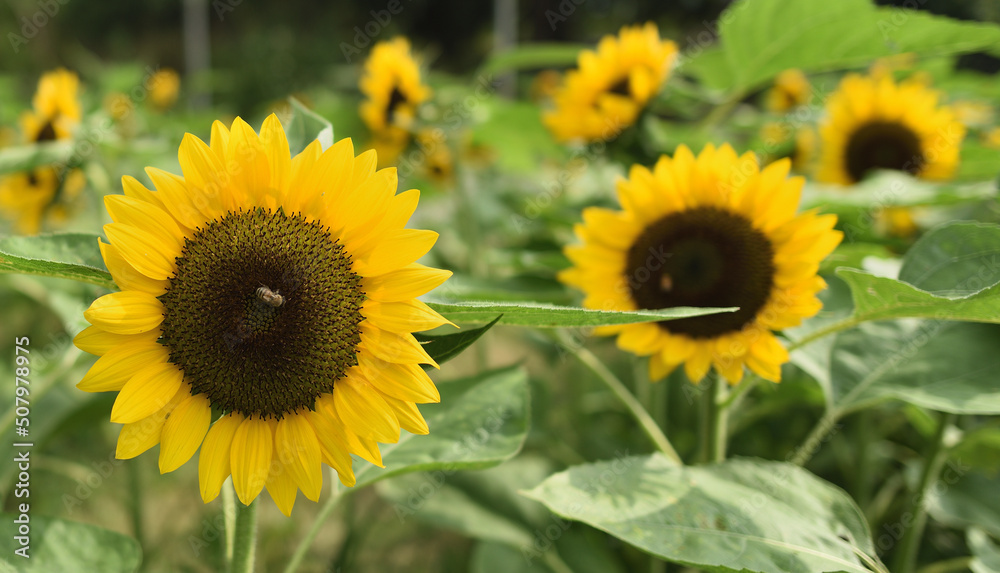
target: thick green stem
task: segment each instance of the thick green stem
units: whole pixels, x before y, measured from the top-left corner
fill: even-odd
[[[592,353],[584,347],[568,337],[562,330],[556,332],[557,339],[565,349],[572,354],[585,366],[589,369],[615,394],[644,431],[660,451],[679,465],[683,465],[683,461],[655,421],[623,383]]]
[[[937,562],[930,564],[919,569],[916,573],[953,573],[970,571],[970,565],[975,558],[969,556],[965,556]]]
[[[129,484],[131,501],[130,505],[133,530],[133,535],[141,547],[145,547],[145,542],[143,510],[143,499],[144,501],[142,478],[140,474],[141,470],[141,464],[128,464],[129,468]]]
[[[944,438],[947,427],[954,421],[956,415],[948,413],[942,413],[935,434],[929,447],[916,491],[907,510],[902,516],[909,516],[909,523],[903,522],[905,530],[898,549],[895,555],[893,571],[897,573],[913,573],[916,569],[916,563],[919,546],[927,520],[926,505],[927,494],[933,483],[938,477],[947,455],[947,450],[944,446]]]
[[[237,513],[235,523],[235,528],[233,557],[230,568],[230,573],[252,573],[254,568],[257,531],[257,521],[256,517],[257,501],[253,500],[248,507],[237,503]]]
[[[221,490],[221,494],[223,510],[223,516],[225,527],[225,538],[226,546],[225,551],[226,563],[232,562],[235,542],[236,499],[236,495],[232,485],[231,486],[231,477]]]
[[[725,381],[719,376],[713,374],[708,376],[702,383],[700,401],[700,459],[706,463],[716,462],[725,460],[728,432],[728,411],[720,407],[726,400],[727,390]]]
[[[830,432],[835,427],[838,417],[833,410],[828,410],[814,427],[803,443],[795,452],[789,460],[792,464],[802,466],[809,461]]]
[[[298,568],[313,543],[321,528],[338,504],[339,500],[343,497],[338,476],[336,470],[331,468],[330,472],[332,485],[331,488],[331,494],[319,511],[310,529],[305,536],[301,539],[291,559],[284,569],[284,573],[294,573]]]

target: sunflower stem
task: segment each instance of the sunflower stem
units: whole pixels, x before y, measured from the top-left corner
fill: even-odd
[[[301,539],[292,557],[284,569],[284,573],[293,573],[297,570],[318,534],[322,526],[336,507],[343,496],[344,491],[340,487],[339,477],[335,469],[330,468],[331,482],[331,494],[319,511],[310,529],[305,536]]]
[[[234,531],[234,543],[233,558],[230,564],[230,573],[252,573],[254,568],[257,531],[257,523],[256,514],[257,508],[256,499],[247,506],[238,503]]]
[[[232,562],[235,542],[236,498],[235,492],[231,483],[231,476],[221,490],[221,494],[223,510],[223,516],[225,527],[225,538],[226,546],[225,553],[226,563]]]
[[[728,391],[725,383],[720,376],[712,374],[703,383],[701,388],[700,445],[700,459],[706,463],[718,462],[725,460],[728,430],[728,410],[722,408],[722,404],[726,401]]]
[[[575,357],[601,380],[619,399],[659,450],[677,464],[683,465],[683,461],[655,421],[623,383],[615,376],[599,358],[582,345],[571,339],[563,330],[557,330],[556,334],[557,340],[561,346]]]
[[[942,413],[934,436],[928,450],[915,494],[910,501],[910,506],[904,516],[908,515],[912,517],[904,532],[899,548],[894,557],[894,566],[892,570],[898,573],[913,573],[916,569],[916,563],[919,544],[927,521],[926,502],[927,493],[939,474],[946,457],[947,450],[944,446],[944,438],[947,427],[955,420],[955,414],[947,413]]]
[[[129,486],[131,501],[130,506],[134,537],[141,547],[145,547],[145,541],[143,512],[144,506],[143,502],[144,498],[142,478],[140,474],[141,468],[141,464],[128,464],[129,468]]]

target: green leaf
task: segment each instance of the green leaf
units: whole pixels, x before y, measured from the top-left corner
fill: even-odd
[[[319,140],[324,151],[333,144],[334,133],[332,124],[327,120],[304,106],[300,101],[293,97],[289,97],[288,101],[293,110],[293,114],[284,127],[292,156],[296,155],[314,140]]]
[[[529,401],[526,372],[518,368],[513,367],[487,372],[474,377],[438,383],[442,403],[419,406],[431,430],[428,436],[416,436],[403,432],[398,443],[381,446],[384,469],[368,464],[355,471],[358,487],[395,475],[417,471],[476,469],[494,466],[513,456],[521,449],[527,433]]]
[[[540,160],[547,158],[558,157],[564,154],[565,149],[556,142],[543,124],[538,107],[534,104],[496,99],[485,107],[485,119],[480,123],[473,125],[473,141],[490,147],[497,155],[497,165],[503,169],[521,173],[536,173]]]
[[[1000,570],[1000,546],[990,540],[987,534],[982,530],[978,528],[970,528],[966,534],[967,543],[972,552],[974,559],[969,565],[970,570],[974,573],[995,573]]]
[[[958,461],[953,461],[943,469],[939,485],[930,489],[927,499],[927,512],[937,521],[954,528],[979,527],[995,536],[1000,536],[1000,499],[996,494],[1000,485],[1000,480],[986,476],[978,472],[972,472]]]
[[[907,252],[899,273],[899,279],[939,296],[969,296],[1000,281],[1000,225],[975,222],[952,222],[933,229],[921,237]]]
[[[480,70],[480,74],[494,74],[513,70],[572,66],[576,61],[581,51],[593,47],[585,44],[547,43],[526,43],[496,54],[489,58]]]
[[[802,209],[820,208],[827,212],[841,212],[862,211],[870,221],[883,208],[895,206],[929,206],[950,205],[991,199],[997,195],[996,185],[992,182],[982,182],[961,184],[928,182],[915,178],[908,174],[895,171],[883,170],[855,185],[847,192],[841,187],[817,183],[808,183],[803,190]]]
[[[62,278],[95,284],[110,289],[117,288],[111,276],[106,270],[99,249],[97,235],[77,233],[58,234],[31,236],[15,236],[0,238],[0,272],[9,272]]]
[[[763,85],[783,70],[796,67],[809,73],[865,66],[876,58],[892,54],[910,52],[920,56],[936,56],[966,52],[995,46],[1000,40],[1000,26],[975,22],[961,22],[920,12],[893,8],[876,8],[870,0],[800,0],[792,3],[782,0],[739,0],[721,15],[719,27],[720,44],[728,65],[730,89],[740,95]]]
[[[56,141],[36,144],[11,147],[0,150],[0,175],[16,172],[27,171],[42,166],[57,164],[58,165],[67,165],[75,150],[72,141]]]
[[[996,373],[1000,365],[1000,329],[992,325],[935,321],[900,320],[888,322],[862,324],[858,328],[838,334],[832,350],[830,374],[832,384],[830,401],[836,417],[887,399],[896,399],[930,409],[961,414],[1000,414],[1000,387],[996,382]]]
[[[875,552],[864,516],[847,494],[799,467],[790,464],[751,459],[734,459],[706,466],[676,466],[663,456],[655,455],[582,465],[554,475],[524,495],[542,502],[559,515],[584,522],[666,560],[716,572],[807,573],[841,570],[860,573],[870,572],[861,561],[873,561]]]
[[[905,318],[925,318],[992,323],[1000,323],[1000,283],[967,296],[954,298],[938,296],[903,282],[854,269],[840,268],[835,273],[849,285],[854,303],[853,318],[856,322]]]
[[[538,560],[526,561],[525,557],[519,550],[506,545],[494,542],[484,542],[477,544],[470,559],[469,572],[474,573],[552,573],[551,569]]]
[[[424,349],[439,365],[455,357],[475,342],[501,319],[501,315],[481,328],[465,329],[458,333],[445,335],[431,335],[419,333],[414,334],[417,340],[422,343]]]
[[[429,306],[455,323],[483,324],[492,321],[498,314],[502,314],[500,324],[546,328],[571,327],[592,327],[608,325],[661,321],[735,311],[736,307],[726,308],[701,308],[679,307],[655,310],[621,311],[607,311],[530,302],[490,302],[471,301],[467,302],[428,302]]]
[[[130,573],[137,570],[142,560],[142,554],[138,543],[130,537],[91,525],[66,520],[30,515],[30,559],[25,559],[13,553],[21,547],[12,535],[4,535],[0,540],[0,565],[6,565],[21,573],[49,573],[57,571],[72,572],[97,571],[104,573]],[[6,524],[11,524],[19,515],[4,513],[0,517]]]

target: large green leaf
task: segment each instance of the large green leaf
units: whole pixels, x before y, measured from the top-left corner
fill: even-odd
[[[300,101],[293,97],[289,97],[288,101],[292,109],[292,117],[283,124],[289,144],[290,151],[293,156],[297,154],[314,140],[319,140],[324,150],[333,144],[334,133],[332,124],[327,120],[304,106]]]
[[[66,520],[30,515],[30,559],[25,559],[13,553],[22,546],[10,534],[0,537],[0,569],[5,565],[20,573],[84,572],[119,573],[131,573],[137,570],[142,560],[140,545],[133,539],[118,533],[87,524]],[[11,524],[19,515],[4,513],[0,517],[6,524]]]
[[[734,459],[706,466],[678,466],[658,455],[582,465],[554,475],[525,495],[546,504],[554,513],[590,524],[661,558],[714,572],[813,573],[830,571],[869,572],[863,561],[873,562],[875,552],[864,516],[846,493],[804,470],[789,464],[751,459]]]
[[[910,249],[904,258],[899,274],[899,279],[940,296],[969,296],[1000,281],[1000,225],[975,222],[953,222],[933,229],[919,239]]]
[[[996,494],[1000,486],[1000,480],[988,477],[978,472],[971,471],[958,460],[950,462],[944,469],[938,481],[939,485],[930,489],[927,498],[927,511],[935,520],[949,526],[960,528],[975,526],[980,527],[991,534],[1000,537],[1000,498]]]
[[[896,53],[912,52],[923,57],[960,53],[995,46],[1000,40],[1000,26],[974,22],[961,22],[920,12],[893,8],[876,8],[870,0],[800,0],[793,2],[782,0],[739,0],[723,13],[719,21],[720,45],[728,64],[729,88],[738,93],[744,93],[762,85],[786,68],[800,68],[808,73],[865,66],[875,58]]]
[[[0,150],[0,175],[33,169],[37,167],[56,164],[63,165],[67,164],[74,152],[73,141],[55,141],[7,148]]]
[[[936,295],[895,279],[880,277],[857,269],[841,268],[835,273],[850,286],[854,303],[854,319],[860,322],[904,318],[926,318],[993,323],[1000,323],[1000,283],[964,297],[950,298]]]
[[[366,464],[355,472],[358,487],[384,478],[414,471],[473,469],[494,466],[516,454],[522,446],[527,433],[529,401],[526,373],[519,368],[513,367],[488,372],[465,379],[437,383],[441,396],[441,404],[420,405],[421,410],[429,426],[430,434],[426,436],[416,436],[403,432],[398,443],[381,446],[385,469]]]
[[[98,245],[98,236],[80,233],[65,233],[25,237],[21,236],[11,236],[0,239],[0,272],[8,272],[39,275],[70,279],[99,285],[111,289],[116,288],[115,283],[105,268]]]
[[[502,314],[500,324],[546,328],[571,327],[592,327],[610,325],[660,321],[727,312],[734,312],[737,308],[700,308],[680,307],[656,310],[620,311],[608,311],[530,302],[490,302],[471,301],[467,302],[428,302],[430,307],[456,323],[486,324],[495,319],[497,315]]]
[[[834,413],[838,418],[846,413],[886,399],[897,399],[931,409],[962,414],[1000,414],[1000,386],[996,381],[996,373],[1000,367],[1000,328],[993,325],[936,321],[902,320],[876,323],[867,323],[838,335],[832,349],[830,377],[832,384],[830,400]]]
[[[802,209],[821,208],[825,211],[846,212],[852,210],[861,211],[871,217],[875,216],[879,210],[894,206],[924,206],[949,205],[989,199],[997,195],[996,185],[992,182],[982,182],[962,184],[931,182],[918,179],[908,174],[885,169],[851,187],[850,192],[845,192],[843,187],[818,183],[810,183],[805,186],[802,199]]]

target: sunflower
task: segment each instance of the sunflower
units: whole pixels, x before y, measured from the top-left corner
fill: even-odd
[[[376,43],[364,65],[360,88],[365,98],[360,107],[360,116],[372,134],[377,147],[388,150],[398,149],[396,156],[409,140],[409,135],[419,105],[430,97],[431,89],[422,83],[418,64],[412,55],[408,40],[402,36],[388,41]],[[381,157],[386,164],[392,163],[389,157]]]
[[[47,213],[52,213],[57,221],[65,212],[64,206],[55,203],[61,202],[65,203],[75,198],[85,185],[85,178],[79,170],[68,171],[52,166],[42,166],[26,172],[15,173],[0,179],[0,207],[7,217],[15,221],[17,231],[24,234],[37,234]],[[30,144],[69,139],[82,117],[77,95],[79,84],[79,78],[72,72],[60,68],[42,75],[33,99],[33,109],[22,114],[20,121],[23,143]]]
[[[615,310],[655,309],[675,307],[739,307],[735,312],[668,321],[599,328],[596,334],[617,335],[618,347],[641,356],[649,356],[650,380],[660,380],[683,362],[689,380],[699,382],[712,366],[733,385],[742,379],[745,365],[765,379],[780,381],[780,367],[789,356],[772,331],[793,327],[822,308],[815,294],[827,285],[817,274],[820,261],[838,245],[843,234],[833,229],[837,217],[809,212],[795,215],[804,179],[788,176],[791,160],[783,159],[760,169],[752,152],[740,156],[727,144],[717,149],[709,144],[696,158],[686,146],[679,146],[672,159],[663,155],[652,170],[634,164],[627,180],[619,180],[617,191],[623,211],[590,207],[574,230],[583,244],[566,247],[565,252],[575,266],[561,272],[560,280],[585,292],[584,307]]]
[[[180,79],[178,73],[174,70],[170,68],[162,68],[153,73],[147,80],[146,85],[149,91],[149,98],[152,105],[156,110],[162,112],[171,108],[177,102],[180,86]]]
[[[669,75],[678,53],[677,44],[668,40],[661,40],[656,24],[648,23],[643,26],[626,26],[621,29],[618,36],[605,36],[599,43],[596,51],[584,50],[578,58],[578,68],[567,72],[564,83],[554,95],[555,109],[544,113],[543,121],[559,141],[581,140],[587,142],[613,140],[624,129],[633,124],[650,99],[657,94]]]
[[[938,93],[928,88],[923,80],[912,78],[897,85],[890,76],[868,77],[851,74],[843,79],[837,91],[832,94],[826,106],[827,116],[820,129],[822,148],[817,177],[820,181],[847,185],[859,182],[873,170],[886,169],[905,171],[924,179],[943,180],[951,176],[958,165],[960,146],[966,130],[949,106],[938,105]]]
[[[350,453],[382,466],[378,443],[396,443],[401,429],[425,435],[429,428],[414,404],[439,401],[437,389],[418,364],[436,365],[411,334],[448,322],[416,298],[441,284],[451,273],[415,263],[436,241],[437,233],[404,228],[419,201],[417,189],[396,195],[396,169],[377,170],[374,151],[355,156],[351,140],[342,140],[323,152],[317,140],[293,158],[281,123],[271,114],[258,134],[239,117],[229,129],[215,121],[209,145],[187,133],[178,150],[183,177],[147,167],[155,192],[133,178],[123,177],[124,194],[104,197],[113,222],[103,227],[110,242],[99,244],[106,264],[120,291],[98,298],[83,315],[92,324],[75,338],[76,346],[100,357],[77,387],[88,392],[119,391],[110,418],[121,425],[116,457],[131,459],[158,444],[160,472],[177,470],[201,447],[198,463],[201,494],[206,503],[216,497],[230,473],[239,499],[247,505],[266,487],[282,513],[290,515],[299,488],[309,500],[317,500],[322,486],[322,462],[334,468],[345,486],[355,484]]]
[[[765,104],[769,110],[777,112],[784,112],[806,103],[811,95],[811,86],[806,76],[799,69],[789,69],[781,72],[776,78],[774,84],[765,97]]]

